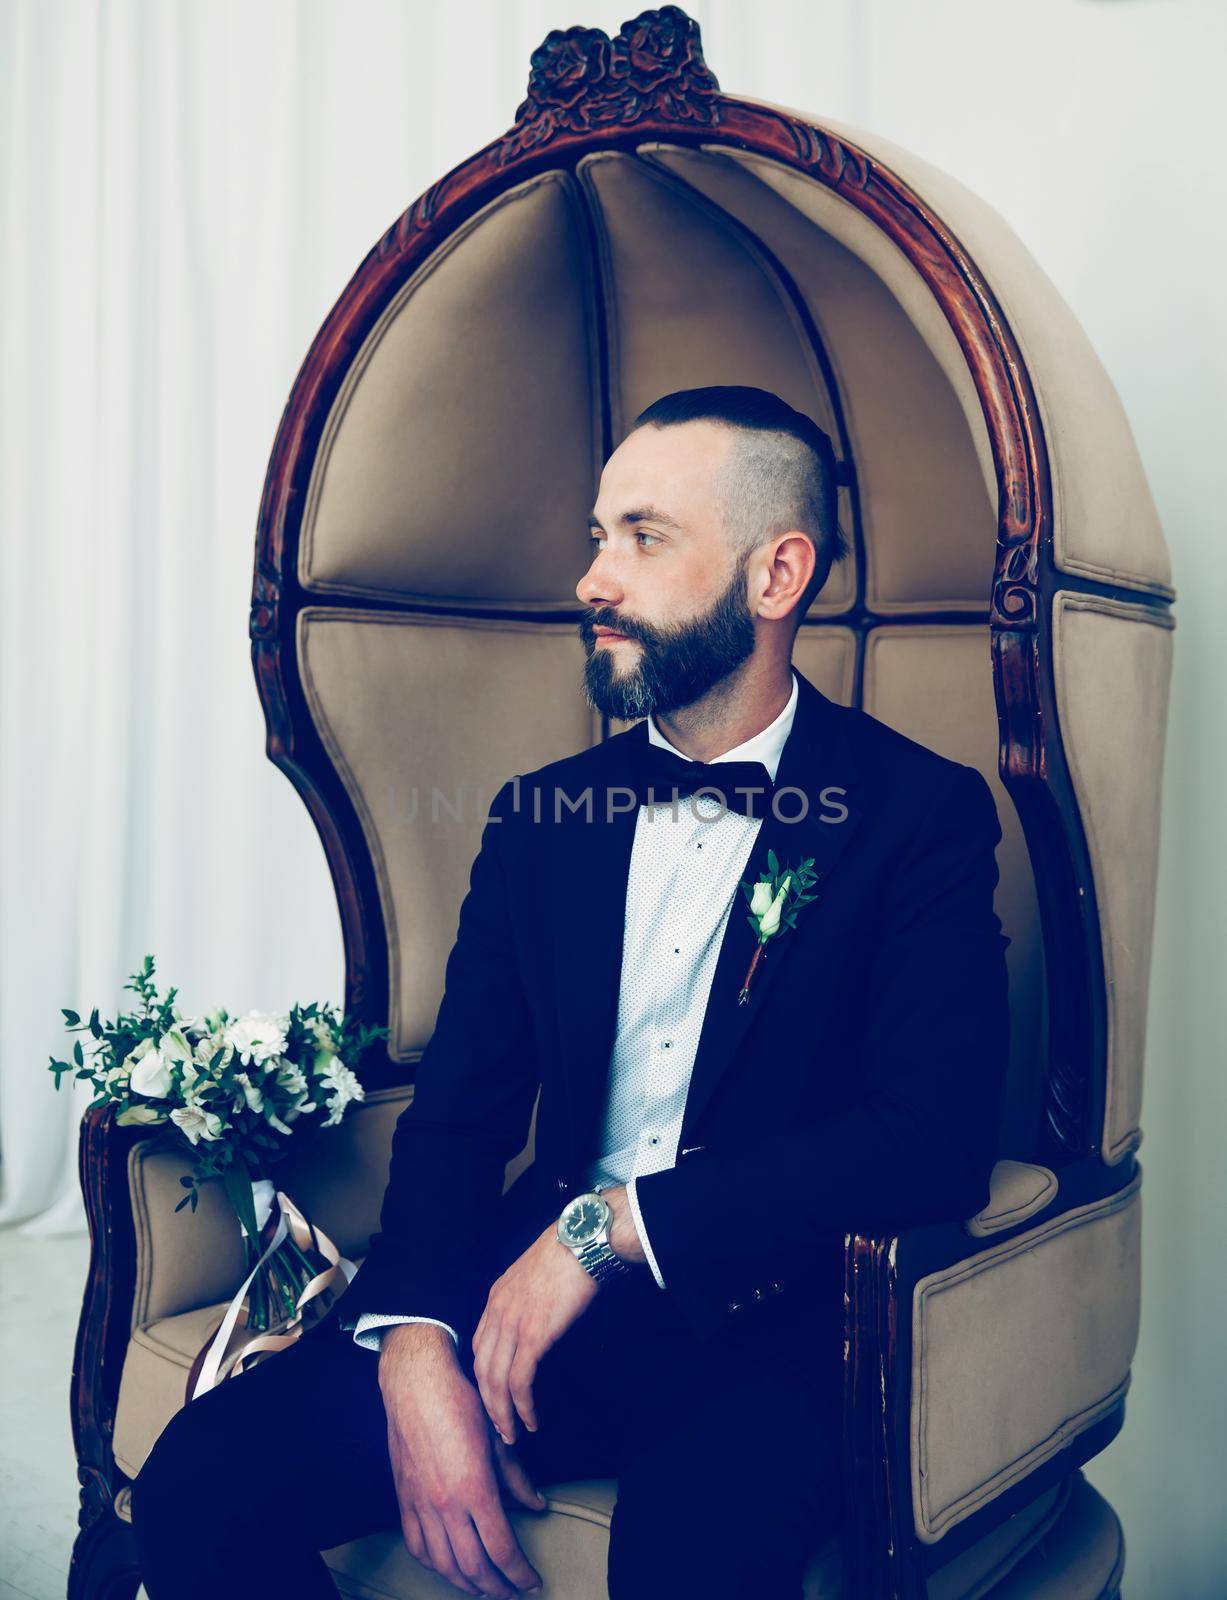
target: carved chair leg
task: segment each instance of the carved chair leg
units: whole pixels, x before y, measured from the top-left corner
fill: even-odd
[[[71,1415],[80,1494],[80,1531],[74,1545],[67,1590],[69,1600],[133,1600],[140,1582],[135,1543],[130,1524],[115,1512],[116,1496],[128,1481],[115,1462],[112,1447],[119,1382],[130,1333],[135,1289],[136,1248],[127,1177],[128,1157],[135,1143],[132,1130],[115,1127],[112,1107],[93,1106],[85,1112],[80,1137],[80,1179],[91,1235],[91,1258],[78,1329],[71,1385]]]
[[[134,1600],[140,1580],[135,1543],[130,1526],[109,1509],[80,1530],[74,1545],[68,1581],[67,1600]]]

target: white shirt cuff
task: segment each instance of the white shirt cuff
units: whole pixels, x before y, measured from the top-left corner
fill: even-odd
[[[626,1191],[632,1216],[638,1236],[644,1250],[647,1260],[656,1282],[662,1290],[666,1287],[650,1243],[640,1210],[636,1190],[636,1179],[632,1176],[627,1182]]]
[[[377,1351],[381,1348],[383,1327],[411,1322],[428,1322],[446,1328],[458,1347],[459,1337],[455,1329],[439,1319],[417,1315],[389,1315],[365,1313],[359,1317],[354,1329],[354,1341],[365,1349]]]

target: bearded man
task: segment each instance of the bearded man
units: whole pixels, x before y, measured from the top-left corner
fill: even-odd
[[[828,435],[780,399],[756,388],[716,387],[670,394],[646,409],[605,464],[589,530],[591,561],[577,585],[588,703],[634,726],[566,759],[507,779],[493,800],[461,912],[438,1018],[396,1133],[379,1234],[336,1314],[292,1348],[191,1403],[170,1422],[134,1485],[134,1527],[150,1600],[336,1593],[319,1552],[380,1528],[399,1527],[410,1553],[464,1594],[508,1597],[542,1584],[513,1531],[507,1509],[542,1513],[541,1484],[572,1478],[617,1478],[607,1571],[611,1600],[698,1596],[797,1600],[806,1563],[838,1524],[843,1234],[968,1217],[986,1202],[1002,1103],[1008,1021],[1005,937],[993,909],[999,821],[984,777],[825,697],[790,663],[799,624],[846,548],[837,523],[837,464]],[[239,1440],[256,1441],[270,1463],[258,1480],[232,1467]],[[526,1143],[535,1104],[534,1159],[504,1194],[505,1169]]]

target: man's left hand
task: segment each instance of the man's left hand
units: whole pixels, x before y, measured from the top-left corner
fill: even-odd
[[[493,1284],[473,1337],[474,1375],[488,1414],[505,1443],[515,1443],[517,1412],[530,1432],[538,1428],[531,1388],[542,1356],[587,1309],[599,1291],[599,1286],[558,1236],[553,1221]],[[609,1236],[614,1252],[627,1261],[643,1263],[646,1259],[631,1217],[624,1185],[601,1191],[614,1213]]]

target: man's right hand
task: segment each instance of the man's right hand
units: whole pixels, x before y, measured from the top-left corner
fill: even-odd
[[[434,1323],[407,1323],[388,1327],[381,1336],[379,1378],[387,1418],[389,1453],[397,1488],[405,1545],[413,1556],[465,1593],[509,1600],[519,1592],[539,1590],[543,1581],[527,1559],[508,1521],[501,1497],[499,1480],[523,1506],[540,1512],[546,1505],[513,1450],[496,1435],[478,1390],[462,1371],[450,1333]]]

